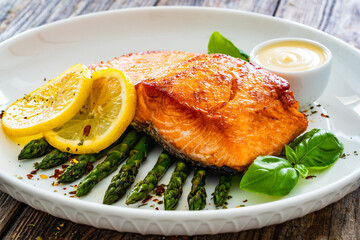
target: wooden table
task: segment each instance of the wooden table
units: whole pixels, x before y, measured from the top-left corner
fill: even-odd
[[[236,9],[270,15],[302,23],[321,30],[341,39],[360,49],[360,1],[356,0],[341,1],[337,0],[240,0],[236,1],[192,0],[107,0],[100,1],[92,0],[50,0],[46,1],[38,0],[0,0],[0,42],[28,29],[59,20],[85,14],[114,9],[151,6],[203,6]],[[191,238],[196,239],[360,239],[360,188],[341,200],[319,211],[309,214],[304,217],[286,222],[281,224],[243,232],[210,236],[177,237],[181,239]],[[38,237],[45,239],[174,239],[174,237],[148,236],[99,229],[92,227],[73,223],[36,210],[15,200],[7,194],[0,192],[0,239],[34,239]]]

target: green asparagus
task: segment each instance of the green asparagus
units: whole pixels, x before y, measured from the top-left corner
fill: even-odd
[[[27,159],[37,158],[45,155],[54,149],[45,139],[46,138],[39,138],[41,139],[36,139],[31,141],[27,144],[24,147],[21,151],[18,157],[18,160]]]
[[[183,190],[183,185],[188,175],[189,171],[189,164],[181,160],[178,160],[174,171],[172,174],[171,178],[167,187],[164,193],[164,202],[165,210],[173,210],[175,209],[182,194]]]
[[[230,175],[221,175],[220,178],[219,184],[215,187],[214,196],[214,202],[216,207],[219,207],[224,205],[224,204],[227,199],[229,191],[231,186],[232,176]]]
[[[63,152],[57,149],[54,149],[38,164],[34,167],[37,169],[48,169],[62,164],[69,160],[69,159],[71,155],[70,153]]]
[[[93,163],[97,161],[99,159],[103,157],[113,148],[123,141],[129,130],[126,130],[119,139],[112,144],[107,148],[103,150],[98,153],[92,154],[82,154],[77,157],[77,163],[74,163],[67,167],[58,180],[59,183],[70,183],[80,178],[86,173],[86,169],[89,163]],[[117,148],[113,150],[115,151]]]
[[[146,177],[141,181],[137,183],[128,196],[126,202],[126,204],[133,204],[146,198],[146,197],[156,186],[171,164],[172,162],[170,155],[165,151],[163,151],[159,157],[156,163],[152,169],[148,173]]]
[[[122,165],[120,170],[118,174],[112,178],[111,182],[105,194],[103,202],[105,204],[111,204],[115,202],[121,198],[125,194],[127,190],[134,182],[140,166],[141,164],[146,158],[148,154],[148,151],[152,142],[151,138],[147,134],[140,139],[140,140],[132,151],[131,150],[130,156],[126,163]]]
[[[79,197],[88,194],[94,186],[104,178],[109,175],[114,171],[115,171],[122,161],[126,159],[131,149],[142,135],[142,134],[134,130],[127,134],[123,141],[118,148],[112,151],[103,162],[98,165],[87,175],[83,181],[81,181],[77,189],[76,196]]]
[[[189,210],[200,210],[204,209],[206,202],[206,198],[207,196],[205,186],[206,171],[203,169],[196,168],[194,174],[192,181],[192,187],[190,192],[188,196],[188,200]]]

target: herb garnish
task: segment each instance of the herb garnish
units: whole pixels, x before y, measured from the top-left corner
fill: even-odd
[[[241,179],[240,188],[246,191],[262,193],[273,196],[283,196],[287,194],[294,188],[298,181],[299,175],[306,179],[310,170],[319,170],[327,168],[334,164],[343,152],[343,144],[337,139],[335,135],[323,129],[314,129],[295,139],[291,144],[285,146],[285,150],[280,157],[270,156],[258,156]]]
[[[239,58],[245,61],[249,62],[249,56],[243,51],[239,49],[229,40],[220,34],[220,33],[216,31],[214,32],[213,32],[209,40],[208,47],[208,52],[209,54],[214,53],[219,53],[228,55],[237,58]]]

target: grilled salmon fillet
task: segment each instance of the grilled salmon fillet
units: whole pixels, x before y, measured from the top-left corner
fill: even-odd
[[[205,54],[165,51],[150,52],[129,54],[108,62],[97,63],[90,66],[92,71],[104,68],[115,68],[123,71],[135,83],[138,99],[137,108],[133,124],[137,128],[150,134],[166,149],[177,156],[202,166],[210,167],[231,172],[236,172],[245,169],[258,155],[278,155],[289,142],[306,130],[308,124],[305,116],[298,111],[299,106],[292,93],[289,89],[289,83],[276,75],[252,64],[226,55],[218,54]]]

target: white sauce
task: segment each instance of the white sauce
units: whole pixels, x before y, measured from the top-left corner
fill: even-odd
[[[302,71],[314,68],[319,66],[325,63],[328,56],[321,47],[308,42],[299,41],[293,40],[288,40],[290,41],[279,42],[266,46],[258,51],[255,57],[260,64],[269,69],[277,71],[284,71],[293,72]]]

